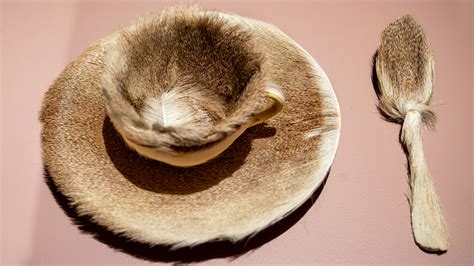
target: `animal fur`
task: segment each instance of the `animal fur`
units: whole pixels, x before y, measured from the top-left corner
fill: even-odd
[[[218,239],[238,241],[250,236],[280,220],[306,201],[324,180],[334,157],[339,140],[340,124],[339,105],[328,78],[321,68],[307,52],[277,28],[269,24],[235,15],[186,8],[166,11],[158,16],[149,18],[105,38],[92,45],[67,67],[51,86],[46,94],[40,116],[42,127],[42,144],[44,164],[58,190],[69,199],[80,215],[90,217],[93,222],[120,236],[149,245],[191,246]],[[224,153],[208,163],[188,168],[178,168],[144,158],[126,146],[115,128],[134,128],[148,133],[138,136],[138,141],[148,141],[152,144],[167,143],[193,147],[193,135],[198,134],[198,143],[203,143],[198,128],[206,132],[219,125],[237,125],[257,109],[261,89],[270,83],[282,90],[286,98],[285,106],[279,114],[262,125],[247,129]],[[175,136],[173,129],[178,127],[190,129],[184,136]],[[191,120],[181,114],[194,113],[200,120]],[[156,36],[168,35],[163,43]],[[154,27],[154,23],[161,24],[162,28]],[[243,98],[248,107],[241,106]],[[126,56],[114,56],[115,52]]]
[[[407,151],[410,173],[411,197],[411,213],[413,233],[417,244],[426,250],[436,252],[445,252],[448,247],[448,237],[447,228],[441,210],[438,198],[435,192],[427,166],[423,151],[421,134],[422,123],[434,129],[435,115],[428,106],[432,97],[434,80],[434,59],[426,37],[421,26],[417,24],[413,17],[406,15],[393,22],[383,31],[381,44],[376,57],[376,70],[379,83],[379,110],[390,120],[402,123],[401,137],[400,139]]]
[[[194,8],[173,10],[153,19],[146,20],[131,29],[122,29],[118,35],[116,44],[110,48],[103,77],[103,90],[108,113],[115,127],[130,140],[140,145],[167,152],[182,152],[208,146],[220,141],[245,125],[258,113],[273,103],[264,96],[265,87],[272,86],[260,70],[264,58],[255,49],[250,41],[251,34],[238,24],[231,24],[217,14],[201,15]]]
[[[430,110],[429,105],[432,97],[434,81],[434,62],[431,50],[427,41],[425,34],[422,29],[411,16],[407,15],[400,18],[390,24],[382,33],[382,43],[377,53],[376,62],[376,68],[380,92],[378,95],[379,99],[378,107],[381,112],[395,122],[402,123],[407,113],[411,110],[417,110],[422,116],[423,122],[430,128],[434,128],[435,118],[434,113]]]

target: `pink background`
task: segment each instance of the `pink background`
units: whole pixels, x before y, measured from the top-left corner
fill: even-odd
[[[339,100],[342,113],[342,127],[340,144],[330,177],[320,197],[304,217],[287,231],[272,241],[234,260],[236,264],[259,263],[325,263],[472,264],[472,193],[472,92],[473,60],[472,49],[473,3],[466,1],[241,1],[202,1],[203,7],[231,12],[273,23],[293,38],[313,55],[329,76]],[[116,251],[80,232],[61,211],[43,181],[40,151],[40,126],[37,117],[43,95],[58,74],[92,42],[133,21],[140,15],[171,5],[172,1],[113,2],[109,1],[7,1],[2,4],[1,127],[1,264],[149,264]],[[436,83],[433,107],[439,118],[436,133],[425,132],[424,141],[426,154],[450,229],[451,247],[446,254],[439,256],[424,253],[414,244],[410,230],[409,207],[405,196],[408,192],[404,155],[398,141],[399,126],[381,120],[375,108],[376,100],[370,78],[372,56],[378,46],[380,33],[389,22],[406,13],[413,14],[424,27],[433,47],[436,61]],[[215,264],[229,263],[230,259],[216,259],[205,262]]]

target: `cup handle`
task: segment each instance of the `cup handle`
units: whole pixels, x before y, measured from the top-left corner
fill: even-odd
[[[268,108],[261,112],[256,115],[254,120],[250,125],[250,127],[264,122],[266,121],[277,114],[282,110],[284,101],[284,96],[281,90],[277,88],[272,86],[265,89],[265,96],[273,101],[273,104]]]

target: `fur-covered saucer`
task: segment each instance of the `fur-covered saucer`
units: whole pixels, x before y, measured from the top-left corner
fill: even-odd
[[[159,15],[118,31],[94,44],[69,65],[49,89],[45,97],[40,117],[43,126],[42,143],[44,164],[58,190],[69,199],[80,215],[87,215],[96,223],[115,233],[136,241],[153,245],[190,246],[218,239],[237,241],[255,233],[278,221],[304,203],[323,181],[334,158],[339,139],[340,123],[339,106],[327,76],[311,56],[296,43],[274,26],[258,21],[224,13],[204,11],[194,8],[168,10]],[[174,158],[196,153],[213,148],[227,141],[223,152],[217,151],[206,163],[198,162],[178,167],[152,159],[157,154]]]

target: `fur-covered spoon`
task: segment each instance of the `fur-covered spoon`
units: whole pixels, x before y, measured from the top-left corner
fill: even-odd
[[[448,234],[440,206],[439,200],[434,188],[428,169],[423,151],[421,130],[423,125],[434,128],[435,114],[430,110],[429,105],[432,96],[434,79],[434,59],[426,37],[421,26],[417,24],[413,17],[406,15],[389,24],[382,34],[381,44],[375,59],[375,65],[378,82],[377,95],[379,99],[378,108],[387,120],[393,121],[402,124],[400,139],[407,153],[410,175],[411,197],[410,196],[412,228],[415,241],[422,249],[432,252],[446,252],[448,247]]]

